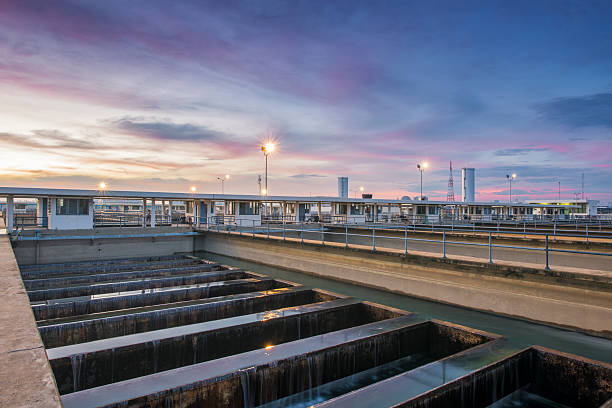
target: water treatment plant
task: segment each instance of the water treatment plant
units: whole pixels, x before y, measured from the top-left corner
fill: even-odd
[[[27,215],[7,208],[1,240],[4,287],[2,353],[3,406],[96,407],[492,407],[608,407],[612,402],[612,227],[607,220],[564,216],[561,205],[520,204],[497,207],[489,203],[457,203],[449,210],[448,205],[367,199],[233,196],[164,193],[1,188],[9,207],[19,198],[37,199],[38,212]],[[163,204],[133,211],[129,206],[144,200]],[[118,200],[126,206],[119,211],[107,205]]]

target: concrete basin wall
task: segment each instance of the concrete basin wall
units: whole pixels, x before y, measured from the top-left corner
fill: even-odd
[[[36,290],[29,290],[28,294],[32,302],[59,299],[114,293],[157,288],[192,285],[222,281],[227,281],[241,279],[246,279],[252,277],[249,273],[238,270],[229,270],[227,271],[203,272],[194,274],[168,277],[148,278],[141,278],[137,280],[124,282],[115,282],[103,283]]]
[[[37,321],[97,313],[123,309],[172,303],[229,295],[234,294],[267,290],[291,286],[285,283],[271,279],[241,279],[227,282],[215,282],[192,288],[174,288],[157,292],[141,294],[89,300],[77,300],[60,303],[31,306]]]
[[[264,239],[208,232],[196,242],[196,249],[339,280],[465,307],[566,327],[574,328],[608,337],[612,336],[612,277],[577,273],[566,273],[533,269],[518,266],[490,265],[482,262],[434,259],[430,257],[376,252],[368,250],[295,242]]]
[[[612,405],[612,365],[607,364],[536,346],[529,348],[426,393],[396,406],[403,408],[440,408],[452,406],[486,407],[521,389],[565,406],[594,408]]]
[[[55,238],[64,236],[87,236],[87,239],[56,239],[33,241],[22,240],[12,243],[19,265],[29,265],[126,258],[163,256],[172,255],[176,253],[191,253],[193,249],[194,237],[189,235],[177,236],[163,236],[162,234],[192,233],[191,228],[167,227],[157,227],[155,228],[100,228],[88,230],[43,231],[43,238]],[[128,234],[133,235],[143,235],[134,237],[124,237]],[[145,236],[150,234],[158,234],[158,236]],[[109,239],[102,236],[116,236]]]
[[[20,269],[24,278],[29,280],[29,275],[43,274],[66,274],[70,275],[76,271],[89,271],[110,272],[118,270],[123,270],[127,271],[135,269],[146,269],[153,268],[155,269],[177,265],[194,263],[198,263],[199,260],[179,255],[170,255],[168,256],[158,256],[123,259],[98,259],[86,261],[46,264],[20,265]]]
[[[195,260],[187,260],[170,264],[166,263],[149,267],[138,265],[130,265],[130,270],[124,270],[120,269],[107,271],[100,270],[78,269],[74,271],[64,271],[62,275],[48,276],[40,276],[48,273],[38,272],[39,276],[31,274],[24,276],[24,283],[28,290],[42,289],[75,285],[81,283],[99,283],[107,281],[126,279],[134,279],[142,277],[156,277],[171,276],[183,273],[190,270],[198,272],[217,270],[222,269],[214,264],[198,264]]]
[[[431,336],[438,331],[431,327],[442,323],[434,322],[412,323],[409,316],[398,318],[276,346],[269,350],[265,349],[169,371],[141,378],[66,395],[63,399],[66,408],[74,407],[87,400],[103,406],[118,407],[129,402],[129,406],[144,407],[163,407],[167,404],[179,404],[184,407],[211,406],[237,407],[254,406],[269,402],[411,355],[446,350],[453,353],[455,341]],[[451,334],[457,331],[467,331],[457,326],[450,325],[448,330],[439,330],[459,339],[465,336]],[[475,331],[474,335],[482,344],[492,338]],[[246,361],[251,361],[252,367],[239,370],[232,369],[243,365]],[[463,345],[463,350],[473,346],[471,341]],[[173,386],[178,378],[185,385]],[[431,345],[439,341],[445,343],[440,346]],[[303,350],[296,355],[295,350]]]
[[[147,312],[132,313],[109,317],[39,327],[40,334],[46,347],[51,348],[138,333],[204,322],[288,307],[332,300],[338,298],[323,292],[299,287],[294,288],[284,288],[261,292],[257,292],[248,297],[240,297],[230,296],[206,303],[158,310]]]
[[[51,365],[58,381],[60,393],[67,393],[159,372],[280,344],[350,327],[371,323],[376,314],[369,312],[372,307],[352,299],[340,299],[333,301],[266,312],[197,325],[183,327],[121,338],[123,345],[118,345],[114,339],[48,350]],[[387,312],[386,318],[398,317],[393,312]],[[140,342],[156,334],[156,339]],[[249,323],[240,324],[246,320],[253,320]],[[87,352],[93,347],[98,351]]]

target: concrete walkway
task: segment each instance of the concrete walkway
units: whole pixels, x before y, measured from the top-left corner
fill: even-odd
[[[0,371],[0,407],[62,407],[54,378],[32,312],[27,294],[23,285],[18,267],[7,235],[4,233],[0,235],[0,312]]]

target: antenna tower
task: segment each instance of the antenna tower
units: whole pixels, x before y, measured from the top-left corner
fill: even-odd
[[[449,164],[449,177],[448,184],[447,201],[451,202],[455,201],[454,194],[454,185],[452,169],[452,161],[450,161]]]

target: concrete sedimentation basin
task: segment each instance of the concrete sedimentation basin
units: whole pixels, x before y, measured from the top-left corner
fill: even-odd
[[[176,244],[189,251],[176,250],[161,238],[149,254],[141,247],[134,256],[126,256],[131,245],[103,244],[120,249],[114,255],[100,256],[108,249],[82,248],[87,243],[77,239],[71,253],[44,255],[48,248],[39,248],[36,263],[23,246],[17,252],[23,260],[18,267],[7,236],[0,236],[0,244],[7,254],[2,265],[4,279],[14,287],[11,306],[3,305],[4,337],[19,345],[1,351],[6,363],[27,372],[14,374],[28,379],[29,383],[17,381],[12,399],[2,397],[2,406],[126,407],[196,407],[205,406],[252,407],[311,406],[330,407],[403,406],[407,407],[612,406],[612,365],[536,346],[516,350],[503,336],[436,319],[424,318],[406,311],[303,285],[209,260],[192,252],[207,244],[219,253],[224,237],[188,238],[193,242]],[[258,240],[226,242],[225,252],[245,257]],[[38,353],[35,365],[24,351]],[[266,257],[282,246],[266,247]],[[62,249],[71,251],[68,240],[61,240]],[[9,369],[6,365],[1,378],[7,378]]]

